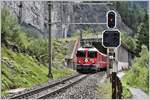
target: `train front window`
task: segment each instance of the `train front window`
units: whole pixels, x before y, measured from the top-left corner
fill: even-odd
[[[88,57],[93,58],[97,57],[97,52],[95,51],[88,51]]]
[[[86,57],[86,52],[84,51],[77,51],[77,57]]]

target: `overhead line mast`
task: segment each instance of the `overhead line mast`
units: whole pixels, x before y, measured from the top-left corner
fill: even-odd
[[[49,65],[48,76],[49,78],[53,78],[52,71],[51,73],[52,60],[52,47],[51,43],[52,45],[51,40],[51,8],[52,4],[51,1],[48,1],[48,5],[49,17],[49,22],[48,20],[49,28],[49,35],[48,39],[49,41],[48,45],[49,59]]]

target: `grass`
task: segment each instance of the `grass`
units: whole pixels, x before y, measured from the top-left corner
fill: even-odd
[[[140,57],[135,57],[132,63],[132,67],[126,74],[123,78],[123,82],[126,86],[131,87],[138,88],[142,90],[146,93],[148,94],[149,92],[149,69],[148,71],[149,67],[149,54],[148,56],[149,52],[148,49],[144,46],[142,46],[142,51],[140,53]]]
[[[98,93],[97,99],[111,99],[112,97],[112,82],[111,84],[107,78],[107,82],[103,83],[98,85],[97,90],[97,95]],[[132,95],[130,91],[129,90],[129,86],[124,83],[126,82],[122,82],[123,84],[122,83],[123,90],[123,94],[122,92],[123,98],[130,98]]]
[[[48,71],[46,67],[41,64],[37,64],[36,60],[35,60],[31,57],[30,56],[19,53],[16,53],[12,51],[5,48],[2,48],[2,90],[11,89],[11,88],[26,87],[30,87],[35,83],[42,83],[47,81],[48,80],[47,75],[46,77]],[[13,67],[10,67],[11,66]]]
[[[28,88],[31,87],[36,84],[40,84],[44,83],[48,81],[47,72],[48,74],[48,68],[45,66],[39,63],[34,59],[30,56],[26,54],[19,53],[13,52],[13,51],[6,48],[2,48],[2,65],[1,63],[2,77],[2,95],[7,95],[6,90],[17,88],[24,87]],[[74,73],[74,71],[68,68],[64,68],[60,70],[55,68],[52,68],[52,72],[54,79],[57,79],[73,73]]]
[[[1,62],[2,82],[1,87],[2,91],[2,95],[7,95],[6,90],[24,87],[32,87],[33,85],[40,84],[47,82],[48,80],[47,73],[48,75],[48,69],[47,65],[48,61],[48,38],[45,38],[34,36],[36,34],[32,34],[32,32],[25,31],[25,30],[21,28],[21,27],[13,17],[7,8],[4,8],[2,12],[2,22],[2,34],[3,38],[2,45],[2,64]],[[53,38],[52,59],[52,73],[54,77],[54,79],[57,79],[65,76],[74,73],[74,71],[64,66],[64,61],[65,55],[67,55],[71,53],[76,39],[71,38],[69,39],[57,39]],[[8,42],[9,45],[16,45],[18,48],[20,52],[25,52],[23,53],[19,53],[12,51],[7,45],[7,49],[5,46]],[[39,61],[36,60],[38,59]]]
[[[132,96],[132,95],[129,89],[129,85],[127,84],[125,79],[122,79],[124,80],[120,80],[122,81],[123,93],[122,92],[123,98],[126,98],[124,99],[129,98]]]
[[[106,81],[108,82],[105,82],[101,84],[98,85],[97,90],[97,99],[111,99],[112,93],[111,83],[109,81],[108,83],[109,80]]]
[[[141,89],[142,90],[146,93],[148,94],[149,92],[149,54],[148,56],[149,52],[148,49],[144,46],[142,46],[142,49],[140,53],[140,57],[135,57],[132,63],[132,66],[130,70],[128,71],[127,71],[122,80],[122,82],[124,86],[124,93],[123,93],[125,98],[127,98],[131,96],[128,87],[132,87]]]
[[[53,66],[56,68],[61,67],[63,67],[64,62],[64,58],[67,56],[71,56],[71,52],[72,54],[74,43],[75,45],[76,38],[61,39],[58,39],[56,38],[52,40],[53,44],[52,55],[53,62]]]

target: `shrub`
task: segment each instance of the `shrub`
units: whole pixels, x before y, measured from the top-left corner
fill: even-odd
[[[132,51],[136,50],[136,41],[133,37],[129,36],[125,33],[121,33],[121,39],[122,43],[123,43],[128,46],[128,48]]]
[[[12,37],[14,34],[18,29],[16,20],[12,17],[8,9],[9,8],[4,7],[1,12],[1,22],[2,20],[1,24],[2,28],[1,26],[2,37],[3,41],[4,39],[7,40],[5,39],[9,40],[13,40]]]
[[[136,57],[132,63],[132,67],[131,70],[128,71],[126,75],[125,75],[123,79],[125,83],[126,84],[132,87],[136,87],[139,88],[148,93],[149,89],[149,57],[148,53],[149,54],[148,50],[146,46],[142,46],[142,51],[140,53],[140,57]]]

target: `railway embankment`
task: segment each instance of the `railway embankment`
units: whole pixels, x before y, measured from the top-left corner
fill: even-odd
[[[41,84],[47,82],[49,80],[47,76],[48,72],[48,38],[40,37],[38,36],[34,30],[27,30],[25,31],[21,25],[17,23],[15,19],[11,14],[8,9],[4,8],[2,10],[2,37],[3,37],[1,42],[2,44],[1,51],[1,77],[2,83],[1,85],[2,95],[8,95],[7,90],[22,88],[28,88],[38,84]],[[72,39],[63,39],[61,40],[52,38],[52,69],[53,79],[56,79],[61,78],[67,75],[74,73],[73,69],[67,68],[65,67],[64,62],[64,57],[67,53],[71,52],[74,42]]]
[[[47,66],[43,64],[38,61],[33,57],[27,54],[19,53],[15,52],[8,48],[4,47],[2,47],[2,67],[1,65],[2,71],[2,95],[6,95],[10,94],[6,91],[20,88],[29,88],[35,85],[40,84],[47,82],[49,80],[47,76],[48,70]],[[64,65],[63,60],[64,58],[59,57],[62,56],[66,55],[55,50],[57,53],[55,56],[56,58],[54,59],[55,63],[53,67],[52,65],[52,72],[54,79],[62,78],[63,77],[70,74],[74,73],[74,71],[69,68],[66,68]],[[58,49],[62,48],[60,47],[62,46],[58,47],[56,48]],[[55,62],[58,61],[59,61],[59,63]],[[58,42],[56,41],[55,41],[56,43]],[[60,56],[58,56],[59,54]]]
[[[97,99],[99,94],[98,91],[97,87],[101,85],[99,84],[105,84],[106,78],[106,73],[104,72],[101,72],[93,74],[89,74],[89,76],[85,79],[78,83],[74,85],[69,88],[66,89],[59,93],[57,93],[54,95],[52,95],[54,96],[49,98],[51,99]],[[103,89],[99,88],[99,92],[100,90],[101,94],[104,94],[107,92],[104,89],[103,87]],[[105,97],[102,95],[101,98],[108,98],[106,97]],[[112,91],[110,90],[109,90],[110,92]]]

